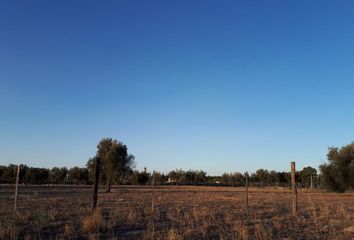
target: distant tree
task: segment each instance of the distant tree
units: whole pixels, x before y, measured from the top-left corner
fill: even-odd
[[[354,190],[354,142],[350,144],[342,147],[343,148],[330,147],[327,155],[328,163],[320,165],[321,179],[321,184],[326,188],[333,191],[342,192],[348,190]]]
[[[180,172],[182,171],[180,170],[173,170],[168,173],[168,177],[172,179],[176,179],[178,180],[181,176]]]
[[[1,171],[1,176],[0,174],[1,180],[1,182],[6,183],[14,183],[15,181],[16,172],[16,168],[17,166],[13,164],[11,164],[7,166],[2,166]]]
[[[50,179],[51,177],[50,182],[53,184],[58,184],[60,180],[60,169],[61,168],[55,167],[51,169],[50,174]]]
[[[277,175],[279,183],[280,184],[284,186],[284,185],[286,186],[290,186],[290,172],[278,172]]]
[[[7,168],[4,166],[0,166],[0,183],[4,182],[4,174]]]
[[[234,174],[235,184],[240,185],[244,185],[245,183],[245,175],[239,172],[235,172]]]
[[[67,180],[68,173],[68,169],[65,167],[61,167],[59,173],[59,181],[65,184]]]
[[[205,171],[199,170],[200,171],[195,171],[194,182],[196,184],[203,184],[207,182],[207,175],[206,177],[207,173]]]
[[[181,169],[175,169],[177,170],[173,170],[168,173],[168,176],[169,178],[177,180],[178,183],[186,183],[186,172]]]
[[[245,183],[245,179],[244,175],[238,172],[234,172],[236,173],[225,173],[221,176],[221,180],[223,184],[226,184],[231,186],[242,185]]]
[[[149,183],[150,174],[146,171],[139,172],[137,169],[136,171],[134,171],[131,177],[132,179],[133,184],[138,185],[145,185]]]
[[[317,170],[309,166],[308,167],[304,167],[302,171],[301,170],[299,174],[301,177],[301,182],[304,187],[308,187],[308,189],[311,185],[311,179],[312,177],[312,182],[314,186],[317,182]]]
[[[345,191],[345,187],[344,186],[340,180],[336,179],[337,177],[335,176],[341,175],[338,173],[338,169],[332,164],[323,164],[319,166],[321,174],[320,176],[321,186],[322,186],[326,189],[332,191],[340,192],[344,192]]]
[[[191,170],[187,170],[189,171],[184,172],[183,177],[184,175],[183,180],[183,182],[187,184],[194,184],[195,182],[195,173]]]
[[[88,169],[86,168],[74,167],[70,169],[69,168],[68,175],[68,180],[73,183],[76,184],[87,184],[89,180],[88,171]]]
[[[259,181],[258,177],[255,173],[251,173],[249,177],[249,182],[255,183],[253,182],[259,182],[260,180]]]
[[[269,176],[270,180],[269,178],[270,183],[275,184],[278,186],[279,181],[278,174],[276,171],[272,170],[271,172],[270,170]]]
[[[49,183],[49,174],[50,170],[45,168],[34,168],[30,167],[28,171],[28,181],[32,184],[45,184]]]
[[[117,183],[122,177],[126,177],[132,174],[132,170],[135,166],[134,156],[128,153],[128,147],[121,142],[120,142],[111,138],[104,138],[98,143],[96,157],[99,157],[101,161],[100,178],[101,182],[107,186],[107,192],[110,192],[112,184]],[[89,167],[89,172],[92,173],[93,165],[93,161],[91,158],[86,165]]]
[[[258,178],[261,182],[263,187],[264,184],[269,184],[270,182],[270,174],[268,170],[262,169],[258,169],[256,172],[257,179]]]
[[[19,181],[20,183],[24,183],[27,184],[28,182],[28,173],[29,167],[25,165],[22,165],[21,163],[20,168]]]

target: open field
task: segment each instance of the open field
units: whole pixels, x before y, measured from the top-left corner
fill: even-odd
[[[14,214],[13,208],[14,186],[0,186],[0,239],[324,239],[352,239],[354,235],[349,231],[342,230],[354,225],[354,193],[339,194],[310,191],[299,191],[299,211],[297,219],[291,216],[291,195],[289,189],[249,188],[249,214],[246,213],[244,188],[208,187],[160,186],[153,189],[149,187],[122,186],[113,188],[111,193],[105,193],[100,189],[98,206],[100,211],[90,216],[91,196],[91,186],[21,186],[19,190],[18,207],[18,213]]]

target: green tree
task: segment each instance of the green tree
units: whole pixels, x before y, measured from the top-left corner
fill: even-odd
[[[60,180],[60,169],[61,168],[55,167],[51,169],[50,174],[50,183],[54,184],[58,184]]]
[[[245,179],[244,175],[238,172],[234,172],[236,173],[224,173],[221,177],[222,183],[224,184],[231,185],[233,187],[239,185],[243,185],[245,183]]]
[[[341,192],[354,189],[354,142],[350,144],[342,147],[343,148],[330,147],[327,155],[328,163],[320,165],[321,179],[321,185],[330,190]]]
[[[313,187],[316,183],[317,177],[317,170],[309,166],[308,167],[304,167],[302,171],[300,173],[301,178],[301,182],[303,186],[308,188],[311,187],[311,180]]]
[[[88,174],[88,170],[87,168],[73,167],[68,172],[68,180],[73,183],[76,184],[87,184],[89,180]]]
[[[150,176],[150,174],[148,172],[144,171],[140,172],[136,170],[137,171],[134,171],[131,177],[132,179],[132,183],[136,185],[144,185],[148,184]]]
[[[119,179],[126,177],[132,174],[132,170],[135,166],[134,156],[128,153],[128,149],[127,146],[117,140],[110,138],[104,138],[98,143],[96,157],[99,157],[101,161],[100,178],[101,182],[107,186],[107,192],[110,192],[112,184],[119,183]],[[87,164],[90,169],[89,172],[92,172],[93,162],[91,158]]]
[[[36,168],[30,167],[28,171],[28,181],[32,184],[45,184],[49,183],[49,174],[50,170],[45,168]]]
[[[258,178],[261,182],[262,186],[264,186],[264,184],[269,184],[270,182],[271,176],[268,170],[262,169],[258,169],[256,172],[257,179]]]
[[[278,183],[281,184],[283,186],[290,186],[290,181],[291,175],[290,177],[290,172],[279,172],[277,173]]]

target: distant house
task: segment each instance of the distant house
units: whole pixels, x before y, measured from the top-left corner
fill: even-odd
[[[221,184],[221,181],[217,180],[214,182],[217,184]]]
[[[169,176],[168,181],[168,183],[177,183],[177,179],[175,178],[170,178]]]

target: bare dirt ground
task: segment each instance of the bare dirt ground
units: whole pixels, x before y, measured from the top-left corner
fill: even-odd
[[[23,186],[19,187],[18,210],[16,214],[13,210],[14,186],[0,186],[0,239],[171,239],[303,239],[354,239],[354,193],[346,193],[340,194],[300,190],[298,194],[299,200],[299,212],[296,218],[291,215],[291,193],[289,189],[263,188],[249,188],[249,210],[247,215],[245,204],[245,193],[243,188],[219,187],[212,187],[160,186],[153,189],[149,187],[121,186],[112,188],[112,193],[104,193],[102,188],[99,194],[99,211],[92,215],[90,214],[91,198],[91,186]]]

